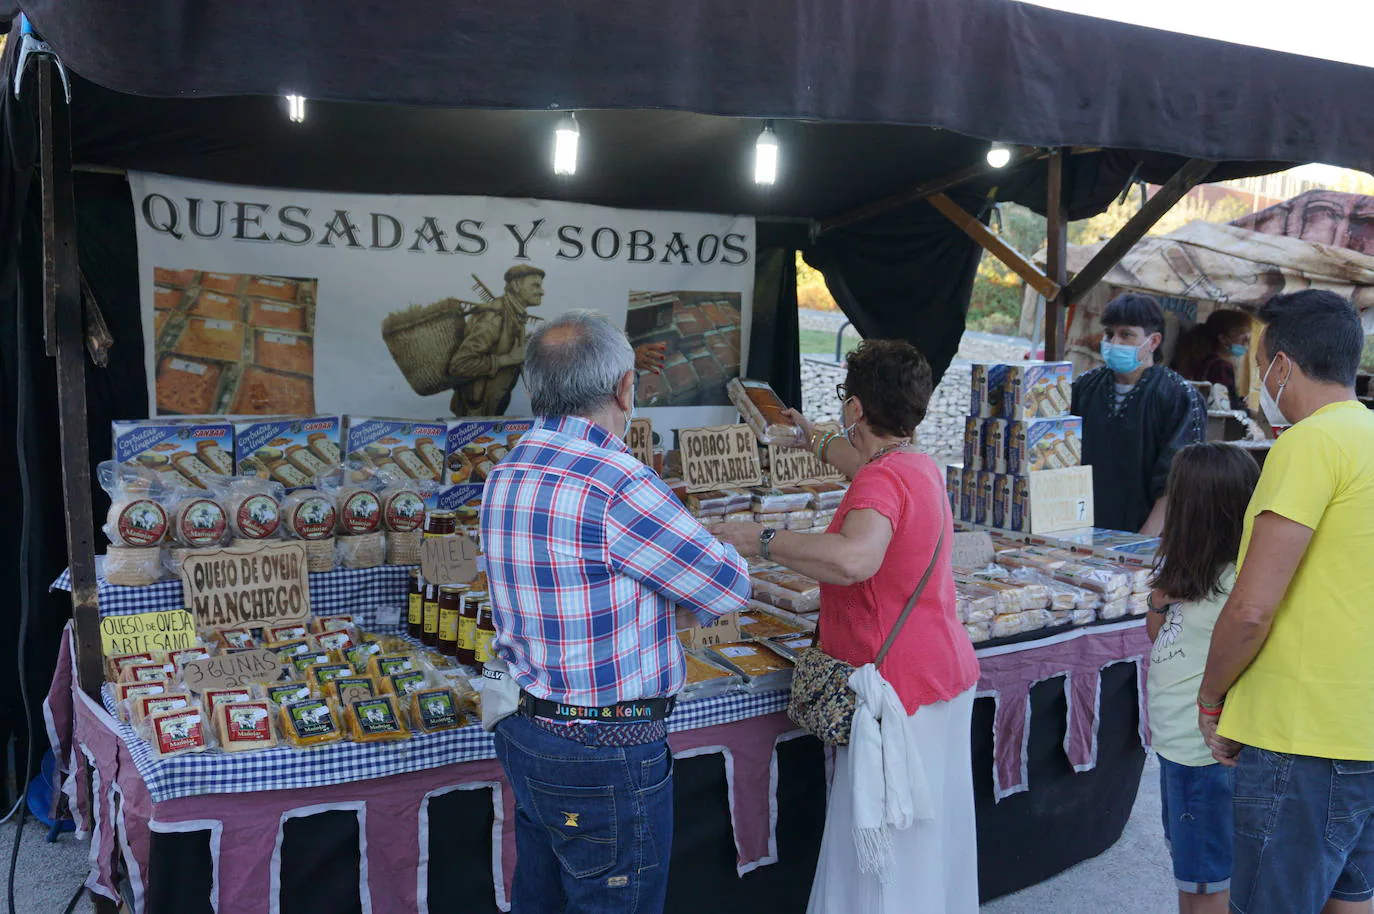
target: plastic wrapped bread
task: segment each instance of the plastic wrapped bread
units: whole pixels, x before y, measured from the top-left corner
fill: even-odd
[[[991,621],[982,621],[980,622],[970,622],[964,623],[964,628],[970,639],[973,643],[980,643],[991,639]]]
[[[1128,598],[1122,598],[1105,602],[1098,610],[1098,616],[1101,620],[1108,621],[1123,618],[1130,614],[1130,603]]]
[[[782,415],[786,406],[765,381],[735,378],[729,381],[726,387],[727,395],[756,436],[763,444],[787,445],[796,443],[801,430]]]
[[[799,574],[781,569],[757,572],[753,577],[754,594],[765,602],[791,612],[808,612],[818,610],[820,601],[820,584]]]
[[[1038,609],[996,616],[990,625],[991,636],[995,638],[1010,637],[1046,628],[1052,624],[1053,618],[1048,610]]]
[[[1071,614],[1071,624],[1077,626],[1089,624],[1097,620],[1097,611],[1094,609],[1074,609]]]

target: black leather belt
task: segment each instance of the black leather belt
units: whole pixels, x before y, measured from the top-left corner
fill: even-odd
[[[583,706],[537,698],[522,690],[519,697],[517,712],[523,716],[565,722],[594,722],[610,724],[620,724],[665,721],[675,706],[675,697],[654,698],[622,702],[607,706]]]

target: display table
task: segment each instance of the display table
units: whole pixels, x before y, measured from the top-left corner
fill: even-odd
[[[506,910],[514,867],[513,802],[487,735],[477,727],[422,736],[399,744],[338,744],[307,751],[289,749],[155,758],[129,727],[75,686],[70,637],[64,644],[46,707],[53,749],[71,770],[65,786],[81,830],[93,843],[90,890],[114,899],[122,874],[138,912],[428,911],[431,897],[445,896],[444,910]],[[1133,620],[980,651],[982,669],[973,733],[983,895],[991,898],[1099,852],[1118,838],[1134,798],[1143,756],[1137,694],[1147,652],[1142,622]],[[739,691],[680,705],[670,721],[670,741],[678,760],[675,782],[677,818],[669,910],[691,910],[710,886],[744,905],[782,911],[804,909],[823,824],[825,766],[819,744],[799,734],[784,713],[786,693]],[[318,611],[390,619],[393,608],[382,575],[404,580],[404,569],[311,575]],[[179,584],[170,582],[147,588],[100,587],[102,613],[135,612],[180,606]],[[1044,792],[1082,793],[1092,808],[1019,803]],[[1011,856],[996,850],[1009,836],[1022,837]],[[1044,754],[1045,733],[1059,745]],[[1046,834],[1065,838],[1048,848]]]

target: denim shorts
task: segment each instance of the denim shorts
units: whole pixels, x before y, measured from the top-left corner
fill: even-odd
[[[1301,756],[1248,747],[1241,751],[1236,772],[1234,807],[1235,859],[1231,907],[1240,914],[1288,914],[1319,911],[1329,899],[1359,903],[1374,896],[1374,761],[1344,761]]]
[[[1232,871],[1232,808],[1233,772],[1222,765],[1185,766],[1160,757],[1161,799],[1164,833],[1170,848],[1177,887],[1182,892],[1196,894],[1213,894],[1229,889]]]

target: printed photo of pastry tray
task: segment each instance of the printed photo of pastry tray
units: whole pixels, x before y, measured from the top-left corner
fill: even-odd
[[[640,373],[637,405],[644,408],[672,406],[729,406],[725,385],[740,374],[740,293],[731,292],[688,291],[630,292],[625,330],[635,348],[662,345],[665,359],[661,373]]]

